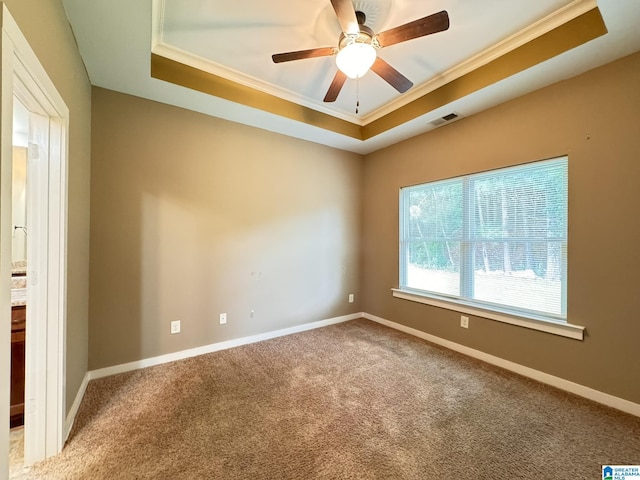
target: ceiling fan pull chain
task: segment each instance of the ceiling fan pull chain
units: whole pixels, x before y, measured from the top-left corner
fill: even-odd
[[[359,98],[359,78],[360,77],[356,78],[356,106],[355,113],[358,114],[359,112],[359,105],[360,107]]]

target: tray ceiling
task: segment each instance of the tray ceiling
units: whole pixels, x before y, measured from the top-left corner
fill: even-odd
[[[558,80],[571,76],[640,49],[640,35],[635,32],[640,10],[636,0],[538,0],[534,2],[515,2],[511,0],[435,0],[418,2],[406,0],[354,0],[354,7],[367,15],[366,25],[379,32],[446,9],[452,23],[448,30],[381,49],[377,54],[415,83],[407,93],[400,94],[371,71],[358,81],[348,79],[336,102],[325,104],[322,100],[336,71],[335,57],[322,57],[277,64],[271,61],[271,54],[311,48],[337,46],[340,28],[329,0],[294,2],[284,0],[232,2],[217,0],[155,0],[151,2],[129,2],[125,0],[63,0],[93,84],[349,150],[366,153],[435,127],[439,118],[454,111],[463,117]],[[360,105],[356,115],[356,100]]]

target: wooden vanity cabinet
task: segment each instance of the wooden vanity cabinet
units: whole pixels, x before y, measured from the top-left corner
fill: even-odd
[[[25,375],[25,338],[26,316],[26,306],[12,306],[11,355],[11,378],[10,401],[10,421],[11,427],[22,425],[24,421]]]

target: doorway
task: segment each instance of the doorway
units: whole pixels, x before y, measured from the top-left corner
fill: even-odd
[[[25,231],[28,236],[26,259],[26,301],[28,308],[26,315],[25,341],[24,458],[27,465],[61,452],[65,438],[65,356],[66,282],[67,150],[68,109],[4,4],[0,4],[2,9],[2,63],[0,104],[1,108],[0,196],[0,321],[3,327],[0,331],[0,341],[7,350],[9,345],[10,299],[12,241],[13,231],[12,213],[13,193],[12,180],[14,99],[28,111],[28,121],[26,224]],[[0,438],[0,472],[8,472],[9,420],[9,375],[3,374],[0,386],[1,409]],[[0,360],[0,367],[4,373],[11,371],[7,355]]]
[[[19,100],[14,97],[13,123],[12,194],[12,218],[11,295],[11,365],[10,376],[11,380],[10,397],[10,428],[17,429],[24,425],[25,372],[25,331],[26,327],[27,253],[27,183],[29,112]]]

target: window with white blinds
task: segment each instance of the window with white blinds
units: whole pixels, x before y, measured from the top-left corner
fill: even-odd
[[[520,316],[564,322],[566,318],[568,158],[554,159],[409,187],[401,188],[400,241],[400,290]]]

